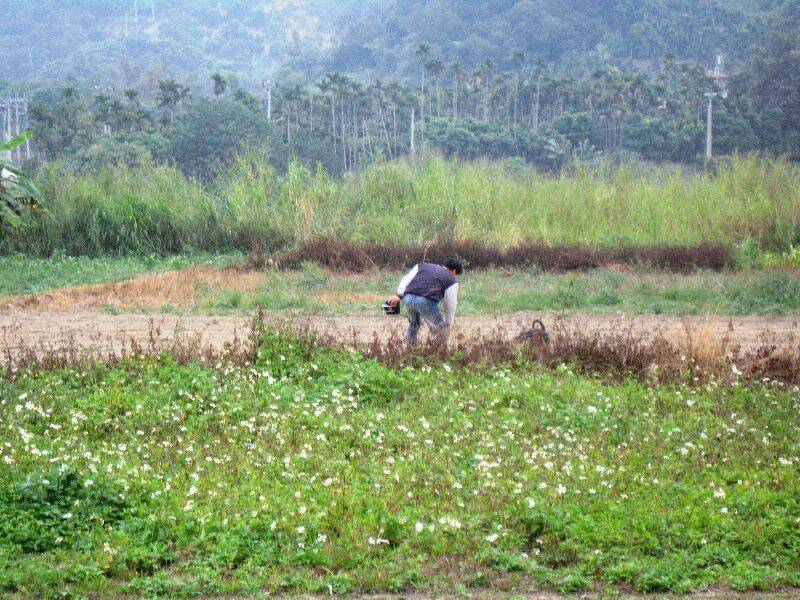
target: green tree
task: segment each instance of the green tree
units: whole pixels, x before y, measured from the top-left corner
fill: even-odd
[[[163,107],[169,109],[170,120],[170,124],[174,124],[176,111],[179,104],[188,96],[189,88],[177,83],[174,79],[168,79],[158,81],[158,93],[156,99],[159,107]]]
[[[287,150],[263,112],[254,110],[234,100],[223,98],[213,101],[198,98],[187,102],[186,110],[176,121],[170,134],[171,157],[187,174],[207,180],[214,178],[227,164],[231,163],[239,152],[246,147],[267,148],[279,170],[285,168]]]
[[[213,87],[213,94],[218,97],[224,94],[227,88],[228,83],[224,76],[218,72],[217,72],[212,75]]]

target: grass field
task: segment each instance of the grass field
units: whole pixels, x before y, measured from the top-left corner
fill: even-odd
[[[109,288],[106,302],[101,294],[92,294],[91,306],[84,307],[81,290],[62,292],[74,299],[74,307],[118,311],[165,312],[183,314],[250,314],[258,308],[295,314],[339,315],[373,313],[394,290],[402,273],[376,271],[352,275],[331,273],[312,263],[305,263],[300,270],[251,272],[229,271],[223,267],[241,262],[240,255],[226,255],[159,258],[70,258],[39,259],[22,256],[0,257],[0,297],[45,292],[60,288],[125,281],[140,276],[161,273],[160,279],[131,280],[126,286]],[[463,282],[458,314],[472,315],[501,314],[527,310],[602,313],[686,315],[743,315],[788,316],[800,315],[800,279],[795,268],[764,268],[727,272],[702,272],[675,274],[647,271],[600,269],[568,274],[541,273],[534,270],[498,270],[468,271],[459,279]],[[71,300],[66,297],[51,309],[70,308]],[[45,298],[41,309],[49,308]]]
[[[20,373],[0,385],[0,593],[14,597],[110,596],[116,594],[174,597],[271,591],[332,593],[425,590],[440,592],[499,586],[506,590],[554,589],[569,592],[591,589],[683,592],[708,586],[753,590],[799,585],[800,513],[800,408],[797,391],[770,386],[648,387],[630,380],[614,385],[573,374],[567,366],[549,372],[530,366],[453,369],[445,364],[392,370],[350,352],[331,350],[266,331],[255,364],[206,366],[145,359],[116,365]]]
[[[47,291],[57,288],[96,284],[112,281],[122,281],[142,274],[170,270],[185,269],[191,266],[205,265],[222,267],[237,259],[236,255],[204,255],[163,257],[155,255],[141,257],[137,256],[119,257],[100,257],[96,258],[60,256],[43,259],[19,255],[0,256],[0,296],[27,294]]]
[[[49,211],[28,227],[3,233],[0,250],[47,256],[58,250],[74,255],[135,254],[141,255],[237,249],[247,251],[258,246],[273,251],[319,235],[362,242],[424,243],[437,238],[472,239],[503,248],[523,241],[615,247],[627,245],[717,243],[754,246],[761,251],[786,252],[800,241],[800,169],[787,162],[754,157],[733,159],[730,168],[715,175],[685,175],[665,168],[641,175],[626,167],[612,174],[587,171],[554,178],[541,176],[532,171],[511,174],[501,164],[451,162],[428,156],[423,165],[401,161],[375,165],[351,179],[340,180],[294,165],[284,177],[277,177],[258,155],[242,157],[213,187],[206,189],[170,168],[147,166],[135,171],[121,170],[95,175],[74,176],[57,164],[50,165],[38,176],[49,201]]]
[[[795,271],[771,270],[730,273],[697,273],[690,275],[672,275],[654,272],[626,273],[604,269],[577,274],[549,274],[532,271],[509,271],[491,270],[466,274],[461,277],[459,314],[493,314],[532,310],[541,311],[622,312],[626,314],[721,315],[800,315],[800,281]],[[230,313],[254,311],[258,306],[270,310],[333,315],[375,311],[384,298],[394,292],[401,273],[376,273],[365,276],[334,275],[308,263],[300,272],[267,272],[254,288],[242,291],[234,286],[198,287],[196,311]]]

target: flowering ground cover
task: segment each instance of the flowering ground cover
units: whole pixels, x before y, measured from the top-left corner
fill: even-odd
[[[315,346],[309,341],[265,331],[254,361],[180,364],[168,357],[133,359],[117,364],[15,372],[0,382],[0,594],[20,597],[142,595],[184,596],[273,591],[335,593],[413,590],[458,591],[466,588],[586,590],[687,591],[712,586],[759,590],[800,584],[800,393],[785,386],[649,386],[633,380],[613,381],[579,375],[566,366],[549,371],[527,364],[454,368],[443,362],[392,369],[352,352]]]

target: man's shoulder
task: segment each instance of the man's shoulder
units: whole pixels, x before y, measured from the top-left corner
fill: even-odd
[[[443,266],[437,263],[421,262],[419,264],[420,268],[425,268],[434,271],[439,272],[444,271],[448,273],[450,272]]]

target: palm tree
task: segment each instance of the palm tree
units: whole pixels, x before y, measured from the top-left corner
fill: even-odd
[[[393,155],[398,156],[398,124],[397,113],[399,108],[404,101],[406,96],[406,92],[398,82],[392,80],[387,89],[391,105],[392,119],[393,145]]]
[[[124,90],[124,94],[126,98],[131,105],[139,105],[139,97],[140,93],[138,89],[134,88],[129,88]]]
[[[450,66],[450,70],[452,74],[453,82],[453,122],[457,122],[458,116],[458,107],[459,83],[463,77],[464,73],[463,65],[459,61],[455,61]]]
[[[159,107],[165,107],[169,109],[170,113],[170,124],[173,125],[176,110],[179,103],[187,97],[190,88],[177,83],[173,78],[166,80],[160,80],[158,83],[159,90],[156,99]]]
[[[387,150],[387,158],[391,159],[393,156],[391,144],[387,129],[386,122],[383,110],[383,106],[385,99],[385,94],[386,90],[381,79],[376,79],[370,89],[372,95],[374,100],[377,105],[381,124],[382,132],[385,139]]]
[[[323,96],[327,96],[330,92],[331,108],[331,122],[332,128],[331,132],[334,145],[335,146],[336,127],[335,112],[335,97],[333,94],[333,74],[329,74],[316,84]]]
[[[292,117],[293,111],[297,112],[296,108],[298,103],[302,98],[303,94],[302,86],[296,83],[286,88],[283,92],[283,98],[286,108],[285,112],[286,120],[286,136],[287,144],[291,145],[292,121]]]
[[[525,54],[522,50],[518,49],[511,55],[512,62],[514,66],[514,110],[513,117],[514,135],[516,138],[516,132],[518,116],[519,77],[520,69],[524,65],[525,59]]]
[[[511,123],[511,107],[510,96],[511,80],[508,73],[502,72],[493,78],[493,90],[491,95],[490,108],[490,113],[493,107],[497,107],[497,119],[501,120],[503,109],[505,113],[505,123],[506,127],[510,127]]]
[[[415,54],[420,58],[422,68],[421,91],[421,111],[420,116],[421,132],[420,131],[421,141],[424,141],[424,117],[425,95],[425,87],[426,65],[428,57],[429,57],[431,48],[429,44],[422,42],[419,46]]]
[[[110,106],[111,102],[111,97],[101,93],[94,98],[93,107],[95,111],[95,120],[103,126],[103,133],[106,133],[108,128],[110,128],[109,124],[111,115],[111,110]]]
[[[469,83],[467,90],[467,97],[470,101],[468,111],[471,111],[471,116],[476,120],[480,120],[480,100],[483,81],[482,67],[479,65],[474,68],[470,74]]]
[[[426,66],[429,75],[429,79],[432,85],[435,84],[437,105],[437,117],[440,117],[440,105],[439,82],[439,77],[444,71],[444,65],[440,60],[435,59],[428,62]],[[433,115],[432,106],[432,100],[433,94],[429,92],[429,116]]]
[[[541,85],[542,78],[546,71],[547,67],[546,61],[540,56],[538,56],[535,61],[534,72],[534,76],[536,80],[536,84],[535,105],[532,112],[533,124],[534,129],[538,129],[540,118],[540,107]]]
[[[569,156],[572,150],[572,145],[570,141],[559,134],[558,136],[548,139],[544,147],[546,157],[553,167],[561,168],[566,160]]]
[[[213,85],[213,92],[216,97],[220,96],[224,94],[226,90],[227,86],[227,82],[223,75],[217,72],[212,75]]]
[[[477,67],[473,73],[473,77],[476,87],[476,91],[481,90],[483,94],[483,120],[488,121],[489,97],[491,89],[491,72],[495,66],[490,59],[486,59],[482,64]],[[476,109],[476,113],[480,112]]]
[[[140,93],[136,88],[129,88],[124,90],[124,95],[128,102],[127,106],[123,107],[123,113],[127,126],[134,130],[143,130],[150,116],[147,110],[142,109],[141,104],[139,99]]]

